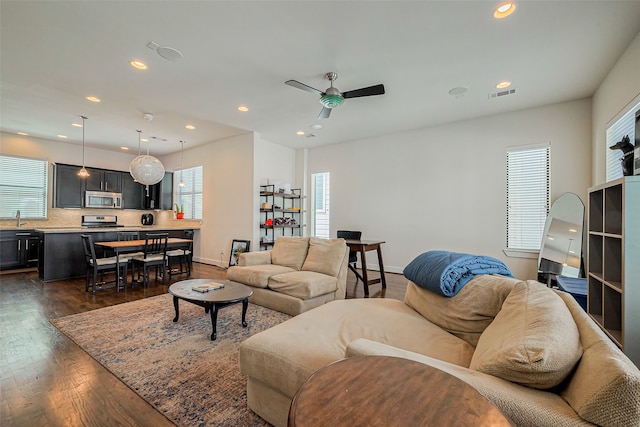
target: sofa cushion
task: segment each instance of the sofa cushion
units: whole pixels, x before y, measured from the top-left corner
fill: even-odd
[[[307,256],[309,244],[309,237],[299,237],[295,236],[287,237],[280,236],[276,240],[273,248],[271,252],[271,263],[288,267],[296,270],[300,270]]]
[[[570,293],[558,292],[572,314],[577,325],[584,351],[582,357],[568,383],[560,394],[582,418],[596,425],[610,426],[617,425],[640,426],[640,371],[604,333],[586,313]]]
[[[470,280],[454,297],[446,297],[418,286],[410,281],[405,292],[405,303],[414,309],[428,320],[467,342],[475,347],[481,334],[492,321],[500,310],[504,301],[511,291],[514,285],[521,281],[498,275],[479,275]]]
[[[548,389],[561,383],[570,373],[582,355],[579,332],[571,314],[564,302],[556,293],[542,284],[535,281],[527,281],[516,284],[504,302],[502,308],[493,321],[485,330],[480,337],[470,365],[472,369],[516,383],[539,389]]]
[[[251,286],[265,288],[268,286],[270,277],[283,273],[295,272],[296,270],[285,266],[270,264],[238,267],[236,266],[232,267],[227,270],[227,279],[233,281],[239,282]]]
[[[287,295],[305,300],[314,297],[336,291],[337,287],[337,278],[324,274],[311,271],[294,271],[282,274],[278,274],[270,277],[268,287],[273,290]]]
[[[335,277],[338,275],[345,253],[346,244],[344,239],[326,239],[311,237],[309,241],[309,248],[307,256],[301,270],[309,271],[313,271]]]

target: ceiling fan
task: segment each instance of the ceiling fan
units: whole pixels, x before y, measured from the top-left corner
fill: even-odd
[[[313,93],[320,96],[319,102],[324,106],[318,117],[320,119],[329,118],[332,109],[343,104],[344,100],[350,98],[362,97],[367,96],[380,95],[385,93],[384,85],[380,84],[351,91],[341,92],[333,86],[333,82],[339,77],[336,72],[328,72],[324,77],[330,81],[331,86],[323,92],[319,90],[304,84],[295,80],[289,80],[284,83],[287,85]]]

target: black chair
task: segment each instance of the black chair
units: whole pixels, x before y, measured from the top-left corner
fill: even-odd
[[[117,237],[118,241],[131,241],[140,239],[138,231],[121,231],[117,233]],[[131,259],[136,256],[143,255],[144,253],[140,251],[136,251],[134,252],[130,252],[120,253],[119,258],[127,260],[131,265]]]
[[[189,278],[191,273],[193,250],[193,243],[192,241],[182,248],[168,251],[167,254],[167,267],[170,280],[173,274],[186,274]],[[185,230],[183,237],[185,239],[193,240],[194,234],[194,230]],[[172,269],[172,263],[177,260],[179,263],[180,269]]]
[[[149,269],[155,266],[155,279],[158,280],[158,271],[161,271],[163,285],[165,285],[167,257],[167,251],[168,233],[163,233],[151,234],[146,234],[145,244],[143,254],[131,258],[134,267],[138,272],[138,276],[137,280],[140,281],[140,269],[142,269],[143,279],[143,287],[147,288],[149,280]]]
[[[346,240],[361,240],[362,232],[360,231],[355,231],[337,230],[337,238],[342,238]],[[357,251],[350,250],[348,266],[350,270],[352,270],[356,276],[356,284],[357,284],[360,276],[357,272],[356,268],[357,258]]]
[[[128,261],[120,259],[118,263],[117,257],[97,258],[93,239],[91,235],[82,234],[81,236],[85,254],[86,266],[86,276],[85,291],[88,292],[89,288],[89,277],[91,272],[93,274],[92,287],[92,293],[95,293],[96,287],[100,286],[104,288],[105,283],[114,283],[118,291],[120,290],[120,268],[124,269],[123,274],[124,286],[126,289],[126,283],[127,267]],[[115,272],[115,278],[113,282],[104,282],[104,273],[111,271]],[[98,281],[98,271],[101,275],[100,284]]]

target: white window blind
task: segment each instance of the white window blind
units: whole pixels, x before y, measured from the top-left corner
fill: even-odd
[[[620,160],[623,154],[621,150],[611,150],[610,147],[621,141],[623,137],[628,135],[632,144],[634,144],[635,132],[635,114],[640,108],[640,100],[632,104],[633,106],[607,128],[605,142],[606,140],[606,181],[608,182],[623,177],[622,167]]]
[[[177,196],[177,203],[183,207],[185,215],[185,219],[202,219],[202,210],[203,202],[202,198],[203,188],[203,166],[180,170],[174,173],[174,191]],[[184,181],[184,186],[179,185],[180,180]]]
[[[533,146],[509,148],[507,152],[507,249],[539,250],[541,244],[545,223],[549,208],[550,178],[550,144]]]
[[[0,155],[0,218],[15,218],[18,210],[20,210],[21,218],[47,218],[47,175],[48,165],[47,161]]]

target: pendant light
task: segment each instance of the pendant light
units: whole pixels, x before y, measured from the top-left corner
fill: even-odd
[[[180,187],[184,187],[185,184],[183,180],[183,157],[184,147],[185,141],[180,140],[181,146],[181,178],[179,184]]]
[[[82,121],[82,129],[83,127],[82,136],[82,148],[83,146],[82,155],[83,158],[82,163],[82,167],[80,171],[76,174],[82,178],[86,178],[90,175],[85,167],[85,121],[87,117],[81,115]]]
[[[159,182],[163,179],[165,173],[165,169],[160,160],[155,157],[149,155],[149,143],[147,140],[147,155],[139,155],[130,163],[130,173],[134,180],[143,185],[153,185]],[[144,118],[149,122],[153,119],[153,115],[149,113],[145,113]]]

